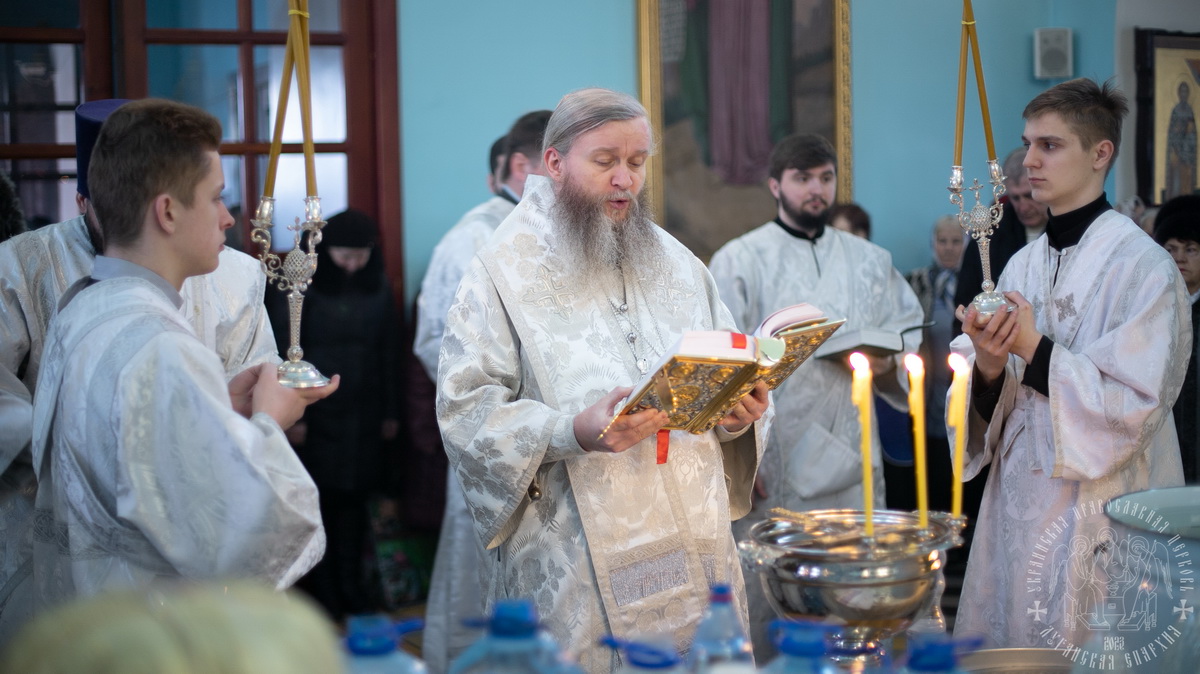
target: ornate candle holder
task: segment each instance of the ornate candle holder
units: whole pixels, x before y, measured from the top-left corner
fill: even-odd
[[[864,510],[812,510],[764,520],[751,527],[748,539],[737,543],[744,564],[760,576],[765,595],[776,612],[785,619],[813,620],[836,626],[831,637],[835,659],[843,669],[857,671],[883,661],[883,641],[936,614],[939,586],[943,582],[944,551],[962,544],[961,532],[967,520],[940,512],[929,512],[929,527],[921,528],[915,513],[879,509],[873,513],[875,536],[866,538]]]
[[[992,206],[985,206],[980,199],[979,192],[983,187],[976,178],[968,189],[975,194],[975,204],[969,211],[964,210],[963,187],[963,170],[961,166],[953,166],[949,186],[950,202],[958,207],[958,220],[961,227],[978,243],[983,273],[982,292],[974,298],[972,304],[984,319],[1002,309],[1011,310],[1004,296],[996,291],[991,276],[989,247],[990,237],[1001,218],[1004,209],[998,199],[1007,191],[1004,185],[1005,177],[996,159],[990,159],[988,164],[993,200]]]
[[[274,199],[266,196],[259,202],[250,239],[261,245],[260,258],[269,282],[274,283],[280,291],[288,293],[289,323],[289,346],[286,360],[277,367],[281,385],[292,388],[317,388],[331,383],[311,364],[302,360],[303,351],[299,344],[300,326],[304,295],[318,266],[315,248],[322,238],[321,230],[325,223],[321,216],[320,198],[316,196],[305,197],[305,220],[302,224],[298,219],[287,228],[294,233],[294,248],[281,259],[271,251]]]

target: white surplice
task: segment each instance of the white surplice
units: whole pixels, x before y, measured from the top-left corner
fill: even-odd
[[[465,499],[452,471],[448,470],[444,511],[427,600],[422,646],[422,657],[432,672],[446,671],[448,664],[480,636],[480,630],[462,626],[462,620],[482,616],[483,602],[480,587],[480,553]],[[460,282],[477,251],[483,247],[503,220],[516,207],[510,200],[497,196],[469,210],[443,237],[434,250],[417,299],[418,310],[414,352],[431,379],[436,381],[438,360],[446,316]]]
[[[609,632],[623,638],[646,632],[668,633],[685,647],[706,604],[711,582],[730,582],[744,612],[743,582],[728,522],[745,514],[767,424],[766,417],[738,438],[721,443],[715,431],[699,435],[671,432],[668,462],[657,465],[654,436],[619,454],[586,453],[577,445],[573,417],[615,387],[640,380],[637,359],[653,361],[686,330],[733,329],[734,324],[704,266],[676,240],[659,231],[664,253],[650,269],[626,270],[623,287],[615,271],[609,284],[575,275],[558,246],[549,213],[555,197],[550,181],[530,176],[523,199],[470,266],[448,315],[439,368],[437,413],[448,457],[465,495],[478,538],[485,548],[486,602],[505,597],[532,597],[545,626],[592,672],[611,672],[619,660],[595,641]]]
[[[989,424],[972,408],[968,422],[966,479],[991,464],[956,619],[955,635],[982,635],[987,647],[1055,647],[1057,636],[1082,649],[1105,612],[1095,604],[1105,593],[1105,568],[1120,546],[1102,509],[1107,500],[1134,491],[1182,484],[1182,468],[1170,409],[1181,386],[1192,341],[1187,292],[1171,258],[1128,218],[1109,209],[1092,223],[1077,245],[1055,252],[1044,235],[1018,252],[1006,266],[997,286],[1002,291],[1018,291],[1033,304],[1037,330],[1054,342],[1049,368],[1048,397],[1021,383],[1027,364],[1010,355],[1000,399]],[[951,345],[974,363],[972,343],[962,334]],[[1119,632],[1128,648],[1144,633],[1124,625]],[[1164,593],[1158,601],[1177,603]]]
[[[322,557],[325,542],[315,485],[274,420],[261,412],[248,419],[233,410],[221,361],[195,334],[168,294],[173,290],[149,271],[119,260],[123,268],[81,291],[70,290],[47,335],[34,406],[32,457],[38,480],[34,532],[34,591],[39,609],[117,587],[137,587],[162,579],[253,578],[282,589],[292,584]]]
[[[861,238],[827,226],[815,242],[794,236],[773,221],[723,245],[714,255],[709,265],[724,301],[743,330],[750,331],[775,310],[801,302],[811,303],[833,319],[846,318],[845,331],[865,327],[899,331],[922,324],[924,314],[918,298],[894,267],[888,251]],[[738,540],[748,537],[749,526],[770,516],[770,509],[780,507],[795,511],[826,508],[864,508],[859,414],[851,399],[852,372],[844,362],[811,358],[774,392],[775,418],[759,475],[768,497],[756,498],[751,513],[733,526]],[[777,616],[766,601],[757,579],[749,591],[752,634],[758,656],[774,653],[766,627]],[[898,409],[907,410],[907,378],[898,353],[896,372],[876,379],[876,392]],[[878,427],[871,428],[874,503],[877,509],[884,506],[884,488]],[[915,352],[920,344],[920,329],[904,333],[905,351]]]
[[[90,273],[96,253],[89,238],[83,216],[28,232],[0,244],[0,645],[12,637],[12,628],[26,622],[32,606],[27,580],[31,571],[30,528],[36,483],[28,449],[32,435],[32,399],[42,358],[45,335],[60,298],[71,284]],[[221,254],[219,268],[211,274],[187,279],[183,285],[184,314],[203,343],[219,355],[227,378],[259,363],[279,360],[262,300],[266,281],[258,260],[228,249]]]

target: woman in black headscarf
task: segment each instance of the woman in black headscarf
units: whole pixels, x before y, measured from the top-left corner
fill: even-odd
[[[334,619],[379,609],[378,591],[366,590],[363,555],[368,539],[368,502],[372,493],[384,487],[383,446],[398,435],[398,410],[395,360],[398,348],[393,298],[384,269],[375,222],[359,211],[348,210],[328,218],[318,250],[318,266],[304,301],[300,341],[306,359],[323,373],[340,373],[342,386],[337,393],[308,407],[303,419],[288,432],[294,447],[318,486],[327,542],[325,557],[297,584],[324,606]],[[271,293],[276,301],[272,317],[281,355],[288,347],[286,303],[283,293]]]

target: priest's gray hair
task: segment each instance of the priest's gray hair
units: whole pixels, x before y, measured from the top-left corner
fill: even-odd
[[[600,88],[588,88],[571,92],[563,97],[550,118],[545,132],[542,153],[552,147],[562,155],[567,155],[576,140],[584,134],[612,121],[622,121],[641,118],[648,120],[646,109],[635,97],[621,92]],[[655,151],[652,138],[651,154]]]

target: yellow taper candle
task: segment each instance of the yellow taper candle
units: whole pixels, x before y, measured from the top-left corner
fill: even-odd
[[[862,456],[863,490],[865,522],[865,535],[871,538],[874,534],[873,519],[873,484],[871,452],[872,404],[872,375],[868,359],[862,353],[853,352],[849,359],[853,370],[852,391],[852,401],[858,408],[861,430],[861,439],[860,444]]]
[[[962,512],[962,480],[967,419],[967,390],[970,368],[965,358],[958,354],[951,354],[947,359],[954,373],[950,391],[950,397],[947,410],[949,424],[954,430],[953,478],[952,489],[952,516],[959,517]]]
[[[923,363],[919,356],[910,353],[905,356],[904,363],[909,375],[909,393],[908,398],[913,431],[914,463],[915,467],[919,526],[923,529],[928,527],[928,505],[926,451],[926,421],[924,393],[925,389],[925,373]]]

